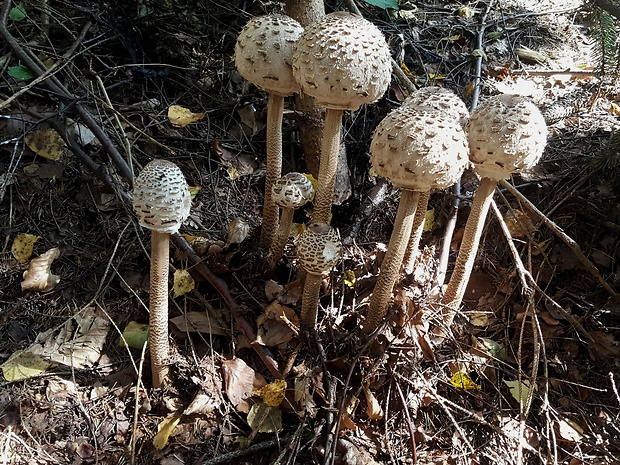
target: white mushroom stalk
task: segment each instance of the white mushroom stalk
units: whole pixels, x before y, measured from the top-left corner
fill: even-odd
[[[291,231],[295,211],[310,201],[314,193],[314,189],[311,182],[303,173],[291,172],[276,180],[272,188],[272,199],[282,210],[280,224],[275,238],[269,251],[267,258],[267,273],[272,272],[282,255]]]
[[[315,98],[316,103],[327,108],[322,142],[317,193],[314,202],[313,223],[330,223],[331,213],[340,140],[340,135],[343,110],[357,110],[361,105],[375,102],[383,95],[390,81],[391,71],[390,52],[384,37],[377,27],[362,17],[342,12],[336,12],[327,15],[307,27],[299,39],[293,58],[293,73],[301,88],[302,92]]]
[[[337,230],[326,224],[313,223],[307,226],[297,240],[297,255],[300,265],[306,272],[302,301],[300,324],[302,331],[313,331],[316,327],[322,275],[330,271],[340,258],[341,250],[341,243]]]
[[[546,144],[547,130],[544,118],[536,106],[522,97],[514,95],[500,95],[489,98],[473,112],[467,125],[470,150],[470,159],[473,164],[473,169],[481,178],[465,228],[456,263],[442,300],[443,323],[445,328],[450,326],[461,304],[468,280],[472,271],[485,221],[497,182],[508,178],[513,174],[525,171],[536,165],[542,156]]]
[[[267,163],[265,179],[265,189],[261,235],[261,246],[267,250],[273,241],[278,223],[278,208],[271,199],[272,185],[280,177],[282,168],[282,123],[284,103],[284,97],[299,91],[299,86],[293,78],[291,64],[294,49],[303,29],[296,21],[285,15],[274,14],[253,18],[246,25],[238,37],[235,49],[235,61],[238,71],[243,77],[268,93],[267,124],[266,134],[267,144]]]
[[[169,342],[168,337],[168,282],[169,260],[169,235],[178,231],[183,221],[188,217],[191,206],[191,196],[188,185],[180,169],[173,163],[166,160],[154,160],[146,165],[134,182],[133,199],[133,207],[141,226],[151,230],[151,257],[149,306],[150,310],[149,327],[149,341],[151,360],[153,387],[158,388],[168,383],[168,375]]]
[[[426,204],[419,206],[418,201],[420,192],[449,187],[457,181],[468,164],[466,135],[458,122],[447,114],[428,107],[402,106],[389,114],[377,127],[371,143],[371,163],[376,173],[390,180],[394,186],[401,189],[401,197],[387,252],[382,264],[377,282],[369,303],[368,312],[363,331],[367,334],[376,330],[387,313],[393,286],[398,276],[410,236],[415,214],[418,208],[426,209]]]

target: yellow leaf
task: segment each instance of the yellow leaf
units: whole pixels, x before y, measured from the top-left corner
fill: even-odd
[[[201,186],[191,186],[189,187],[191,198],[193,201],[202,188]]]
[[[123,338],[120,339],[119,344],[120,347],[125,347],[126,344],[129,348],[142,349],[144,345],[148,340],[148,332],[149,326],[146,324],[142,324],[135,321],[130,321],[125,328],[123,332]]]
[[[355,273],[351,270],[345,270],[344,273],[344,277],[343,275],[345,285],[347,285],[350,289],[354,289],[356,280]]]
[[[407,66],[402,60],[400,63],[401,70],[402,69],[406,76],[411,77],[413,77],[413,75]]]
[[[20,350],[12,354],[8,360],[4,362],[1,366],[4,378],[10,382],[29,378],[43,373],[51,364],[38,355],[33,354],[29,352]]]
[[[16,260],[20,263],[24,263],[28,261],[33,253],[33,249],[34,245],[40,236],[33,235],[25,233],[22,233],[17,236],[13,242],[11,250],[12,254]]]
[[[186,270],[181,269],[177,269],[174,273],[173,294],[175,298],[185,294],[191,291],[195,288],[195,282],[192,277],[190,273]]]
[[[158,426],[158,432],[153,439],[153,446],[157,449],[163,449],[167,444],[170,436],[174,429],[180,421],[182,414],[176,414],[172,416],[164,419]]]
[[[423,228],[423,232],[426,232],[431,231],[434,225],[435,217],[434,209],[429,209],[428,211],[427,209],[425,216],[425,220]]]
[[[430,79],[441,80],[445,79],[445,77],[444,75],[440,75],[432,73],[430,73],[429,76]]]
[[[54,161],[58,160],[62,154],[62,149],[64,142],[60,135],[53,129],[50,128],[46,129],[38,129],[28,134],[25,138],[26,145],[37,154],[47,159]]]
[[[304,224],[300,223],[292,223],[289,237],[297,237],[305,228]]]
[[[277,380],[264,386],[260,390],[256,391],[256,394],[263,398],[265,404],[270,407],[278,407],[283,400],[285,395],[287,384],[285,380]]]
[[[312,174],[306,173],[303,175],[311,182],[313,189],[313,191],[310,200],[312,202],[318,189],[318,182],[314,177]]]
[[[205,115],[205,113],[193,113],[188,109],[184,107],[176,105],[171,105],[168,110],[168,117],[172,125],[172,126],[180,128],[184,127],[191,123],[201,120]]]
[[[469,314],[469,321],[473,326],[480,327],[487,326],[489,322],[489,318],[487,313],[476,312]]]
[[[459,371],[454,374],[450,380],[450,383],[454,386],[460,389],[469,390],[480,390],[481,386],[474,383],[474,381],[470,378],[468,374],[463,372]]]
[[[536,228],[527,213],[517,209],[506,211],[504,219],[509,231],[513,237],[521,237],[526,236],[534,232]]]
[[[532,256],[537,256],[546,252],[546,251],[552,242],[552,238],[541,241],[543,242],[533,244],[532,252]]]

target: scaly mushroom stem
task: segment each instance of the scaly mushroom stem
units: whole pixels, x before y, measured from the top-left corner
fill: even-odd
[[[424,229],[428,202],[430,198],[430,189],[419,194],[416,212],[414,217],[411,236],[410,236],[405,255],[403,267],[403,272],[409,275],[413,273],[416,260],[418,253],[418,248]]]
[[[343,111],[328,108],[326,112],[326,117],[324,125],[324,131],[321,149],[321,157],[319,169],[318,187],[314,201],[314,211],[312,217],[313,223],[324,223],[329,224],[331,219],[331,212],[334,188],[336,176],[338,156],[340,142],[341,126]]]
[[[159,388],[167,383],[169,369],[167,364],[169,355],[168,322],[168,282],[169,260],[169,234],[152,231],[151,240],[150,298],[149,341],[151,358],[152,380],[154,388]]]
[[[272,200],[272,187],[275,181],[281,176],[282,166],[282,124],[284,104],[284,97],[270,93],[268,101],[266,139],[267,139],[266,160],[265,190],[261,233],[261,247],[268,250],[273,241],[277,229],[279,208]]]
[[[452,324],[455,315],[461,304],[468,281],[472,271],[487,214],[492,200],[497,181],[483,176],[481,180],[473,200],[470,214],[466,223],[463,237],[452,274],[442,300],[443,305],[442,310],[443,321],[446,328]]]
[[[322,280],[322,276],[317,274],[307,273],[305,280],[302,298],[302,306],[300,320],[300,324],[301,330],[305,332],[314,330],[316,328],[320,291]]]
[[[280,224],[273,242],[270,248],[267,258],[267,272],[271,274],[282,255],[290,234],[293,221],[294,209],[290,208],[283,208],[281,215]]]
[[[386,255],[382,263],[378,279],[370,299],[367,316],[364,326],[364,333],[370,334],[377,328],[385,316],[394,284],[398,276],[412,228],[418,204],[419,192],[410,190],[402,190],[398,210]]]

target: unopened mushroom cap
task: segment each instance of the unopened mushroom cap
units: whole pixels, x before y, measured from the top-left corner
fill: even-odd
[[[314,97],[319,104],[328,108],[343,110],[354,110],[363,104],[373,103],[383,95],[390,81],[391,73],[390,51],[384,37],[377,27],[362,17],[343,12],[336,12],[327,15],[306,27],[298,42],[293,58],[293,73],[303,92]]]
[[[324,223],[314,223],[307,226],[297,240],[296,249],[297,256],[300,264],[308,273],[312,274],[319,275],[328,271],[337,263],[341,252],[341,243],[336,229]]]
[[[246,79],[265,91],[273,93],[277,95],[286,96],[299,91],[299,86],[293,77],[291,65],[293,52],[296,46],[297,41],[303,30],[302,26],[296,21],[286,15],[274,14],[252,18],[246,25],[241,32],[237,40],[235,50],[235,63],[240,74]]]
[[[445,188],[454,184],[468,165],[468,148],[466,135],[458,122],[450,115],[432,108],[415,106],[402,106],[387,115],[378,125],[373,136],[370,149],[370,161],[376,173],[390,180],[395,187],[422,192],[436,188]]]
[[[465,104],[457,94],[450,90],[439,86],[429,86],[421,88],[414,92],[403,101],[402,106],[425,106],[433,108],[437,110],[443,111],[455,117],[461,125],[465,124],[469,117],[469,112]]]
[[[174,233],[178,231],[182,223],[189,215],[191,204],[191,197],[188,185],[180,169],[173,163],[166,160],[156,159],[147,164],[134,182],[133,197],[133,207],[141,226],[162,233]]]
[[[535,105],[521,96],[505,94],[491,97],[479,106],[472,114],[467,126],[470,149],[470,159],[474,166],[474,170],[481,176],[496,180],[507,179],[511,174],[526,171],[535,165],[541,158],[546,144],[547,132],[547,127],[543,116]]]
[[[272,199],[279,207],[284,208],[297,209],[309,202],[312,197],[314,190],[312,183],[307,177],[300,173],[296,172],[291,172],[276,180],[272,188]]]

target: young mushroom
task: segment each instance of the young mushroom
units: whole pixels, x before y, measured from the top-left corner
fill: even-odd
[[[282,168],[282,122],[285,97],[299,91],[299,86],[293,77],[291,65],[292,57],[297,41],[303,29],[296,21],[286,15],[274,14],[252,18],[245,26],[238,37],[235,48],[235,63],[239,72],[244,78],[269,94],[267,110],[267,126],[266,130],[267,146],[267,156],[263,213],[261,232],[261,246],[265,249],[269,248],[275,236],[278,220],[278,208],[271,199],[272,185],[280,177]]]
[[[377,282],[370,299],[368,312],[364,327],[365,334],[373,332],[379,325],[386,314],[393,286],[398,276],[411,231],[416,208],[426,209],[426,204],[418,205],[419,193],[438,188],[447,188],[458,180],[468,163],[466,135],[458,122],[446,113],[427,107],[403,106],[391,112],[380,122],[373,136],[370,149],[371,153],[370,161],[377,174],[391,180],[394,186],[401,189],[401,196],[387,252],[382,264]]]
[[[543,116],[536,106],[521,96],[513,95],[500,95],[489,98],[473,112],[467,125],[470,150],[470,159],[473,165],[473,170],[482,178],[474,197],[469,217],[466,224],[455,266],[442,300],[442,306],[444,328],[449,327],[462,301],[466,286],[472,271],[484,224],[497,182],[508,178],[513,174],[525,171],[536,165],[543,153],[546,143],[547,127]]]
[[[178,232],[181,225],[188,216],[191,208],[191,197],[188,185],[180,169],[171,161],[156,159],[147,164],[134,182],[133,197],[133,208],[141,226],[151,230],[151,256],[149,305],[150,309],[149,336],[153,385],[156,389],[167,383],[168,373],[167,360],[169,356],[168,323],[168,282],[169,260],[169,242],[170,234]]]
[[[293,73],[301,88],[302,92],[315,98],[317,104],[324,106],[327,110],[322,141],[317,193],[314,202],[313,223],[329,223],[331,218],[331,210],[340,140],[342,116],[344,110],[357,110],[361,105],[373,103],[383,95],[390,81],[391,71],[390,52],[384,37],[377,27],[362,17],[343,12],[336,12],[327,15],[307,27],[299,39],[293,58]]]
[[[282,209],[279,227],[275,238],[269,251],[267,258],[267,271],[272,272],[281,257],[290,233],[293,220],[293,216],[295,211],[310,201],[314,193],[314,189],[310,180],[303,174],[296,172],[291,172],[276,180],[272,187],[272,198],[276,205]]]
[[[337,230],[325,223],[313,223],[308,225],[299,237],[296,246],[297,257],[301,266],[307,272],[305,280],[302,298],[302,306],[300,324],[302,331],[311,331],[316,328],[319,299],[322,275],[330,270],[338,261],[341,251],[341,243]]]

